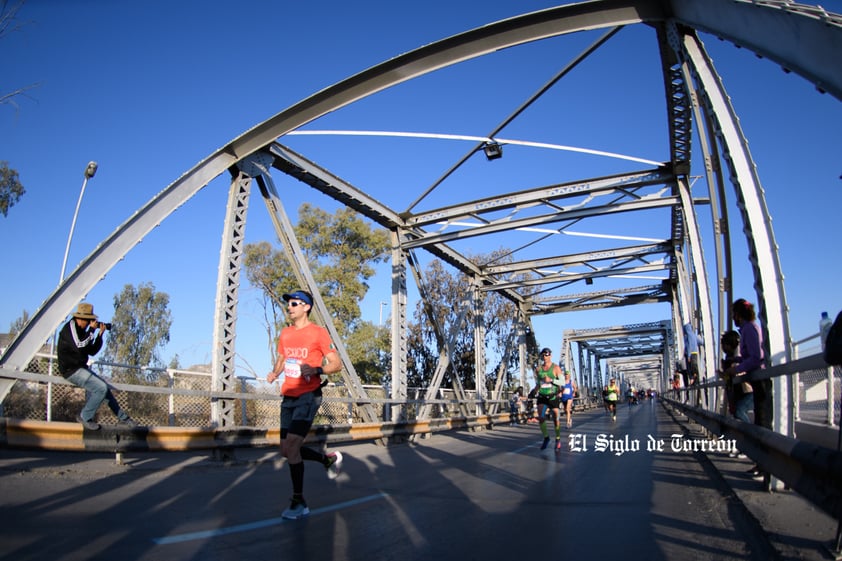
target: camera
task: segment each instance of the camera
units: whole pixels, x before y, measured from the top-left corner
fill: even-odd
[[[112,324],[107,322],[97,322],[100,327],[104,330],[111,330],[112,328]]]

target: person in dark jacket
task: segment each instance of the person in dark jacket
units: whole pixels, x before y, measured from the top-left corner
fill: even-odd
[[[103,335],[107,325],[97,321],[98,316],[93,313],[93,305],[84,302],[79,304],[71,319],[60,331],[57,350],[59,371],[62,376],[75,385],[86,390],[86,404],[76,418],[87,430],[100,430],[100,425],[94,421],[94,416],[103,401],[107,401],[109,407],[117,417],[119,424],[131,427],[138,426],[121,407],[112,393],[107,383],[88,367],[88,357],[97,354],[103,345]]]

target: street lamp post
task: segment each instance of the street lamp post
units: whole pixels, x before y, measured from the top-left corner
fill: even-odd
[[[84,173],[84,178],[77,203],[74,213],[68,237],[61,270],[59,284],[63,282],[72,239],[74,232],[79,210],[88,180],[93,178],[98,168],[98,164],[92,160],[88,164]]]
[[[380,301],[379,304],[379,326],[381,326],[382,328],[383,322],[383,314],[382,314],[384,305],[385,306],[389,304],[388,303],[384,301]]]
[[[60,273],[59,286],[64,281],[69,252],[82,200],[87,184],[88,180],[94,177],[98,168],[98,164],[94,161],[88,163],[84,173],[84,178],[77,203],[72,220]],[[53,375],[53,358],[58,337],[58,331],[57,329],[51,341],[50,350],[49,375]],[[46,413],[47,421],[51,421],[52,383],[48,383],[47,394],[47,408]]]

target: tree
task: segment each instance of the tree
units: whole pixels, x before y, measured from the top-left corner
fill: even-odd
[[[144,367],[150,366],[159,367],[163,365],[159,352],[169,341],[172,321],[168,307],[170,295],[156,291],[153,283],[143,283],[136,287],[130,284],[125,285],[121,293],[114,296],[114,314],[111,320],[112,328],[109,332],[103,357],[104,361],[133,366]],[[147,381],[155,381],[148,378],[157,378],[156,374],[147,375]]]
[[[27,310],[24,309],[20,317],[19,317],[10,324],[9,330],[9,334],[11,338],[15,337],[21,332],[23,328],[28,322],[30,318],[30,315]]]
[[[0,39],[12,32],[17,30],[21,27],[18,22],[17,15],[20,10],[26,1],[22,0],[15,3],[10,4],[9,0],[0,0]],[[16,106],[14,98],[23,94],[28,90],[38,86],[38,84],[33,84],[28,86],[22,87],[7,93],[0,93],[0,105],[5,104]]]
[[[346,342],[350,360],[354,366],[356,373],[364,384],[382,385],[390,376],[391,353],[386,351],[390,345],[390,331],[388,327],[378,326],[371,322],[361,321],[349,335]]]
[[[342,208],[332,215],[305,202],[299,209],[299,221],[295,228],[295,234],[305,256],[319,291],[332,317],[340,337],[350,341],[349,335],[360,326],[361,312],[359,306],[369,287],[366,281],[375,274],[374,264],[386,260],[390,245],[388,233],[384,230],[375,230],[352,209]],[[246,276],[251,284],[261,289],[271,362],[275,360],[277,334],[285,323],[283,294],[299,287],[291,266],[283,250],[275,249],[267,242],[246,245],[244,261]],[[356,356],[366,355],[362,350]]]
[[[7,161],[0,161],[0,212],[6,217],[10,208],[15,205],[25,193],[25,189],[19,179],[17,171],[9,167]],[[0,38],[19,28],[17,14],[24,4],[24,0],[11,4],[6,0],[0,0]],[[37,83],[28,86],[22,87],[7,93],[0,92],[0,105],[8,104],[17,107],[15,100],[17,96],[22,95],[28,90],[37,86]]]
[[[16,204],[25,192],[25,189],[19,180],[18,173],[16,170],[9,168],[7,161],[0,161],[0,212],[6,217],[9,209]]]
[[[460,303],[464,301],[472,284],[464,274],[447,270],[441,261],[433,260],[423,273],[425,287],[428,293],[427,298],[417,304],[412,320],[409,324],[408,345],[408,382],[410,386],[426,387],[430,382],[430,375],[434,372],[439,356],[439,350],[444,348],[445,343],[436,332],[430,318],[430,312],[438,325],[440,336],[448,337],[461,312]],[[488,387],[493,387],[497,374],[497,368],[505,361],[509,373],[519,366],[517,345],[510,344],[516,336],[517,309],[511,301],[494,292],[487,292],[484,299],[481,320],[486,330],[485,345],[486,358],[496,362],[496,366],[480,376],[480,380]],[[475,368],[475,347],[472,326],[475,320],[473,310],[469,308],[462,327],[457,330],[451,363],[442,381],[443,386],[453,385],[453,373],[458,373],[463,387],[467,389],[475,389],[476,383]],[[477,263],[506,262],[508,252],[501,250],[491,254],[472,258]]]
[[[304,203],[300,210],[296,233],[313,271],[313,275],[327,306],[331,311],[341,337],[347,335],[361,316],[359,305],[369,287],[365,282],[375,274],[374,263],[386,261],[390,244],[387,231],[381,229],[375,230],[350,208],[341,208],[332,216],[320,209]]]

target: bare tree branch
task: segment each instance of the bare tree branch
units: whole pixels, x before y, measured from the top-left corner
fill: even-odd
[[[0,0],[0,39],[11,33],[20,29],[24,26],[17,18],[18,13],[25,3],[25,0],[19,0],[13,3],[8,0]],[[23,95],[26,91],[40,86],[40,83],[35,83],[12,91],[4,94],[0,93],[0,105],[7,104],[11,105],[18,109],[19,107],[14,100],[15,97]]]
[[[24,4],[26,0],[20,0],[14,4],[9,5],[9,0],[3,0],[0,3],[0,38],[18,29],[23,26],[17,21],[17,14]]]

